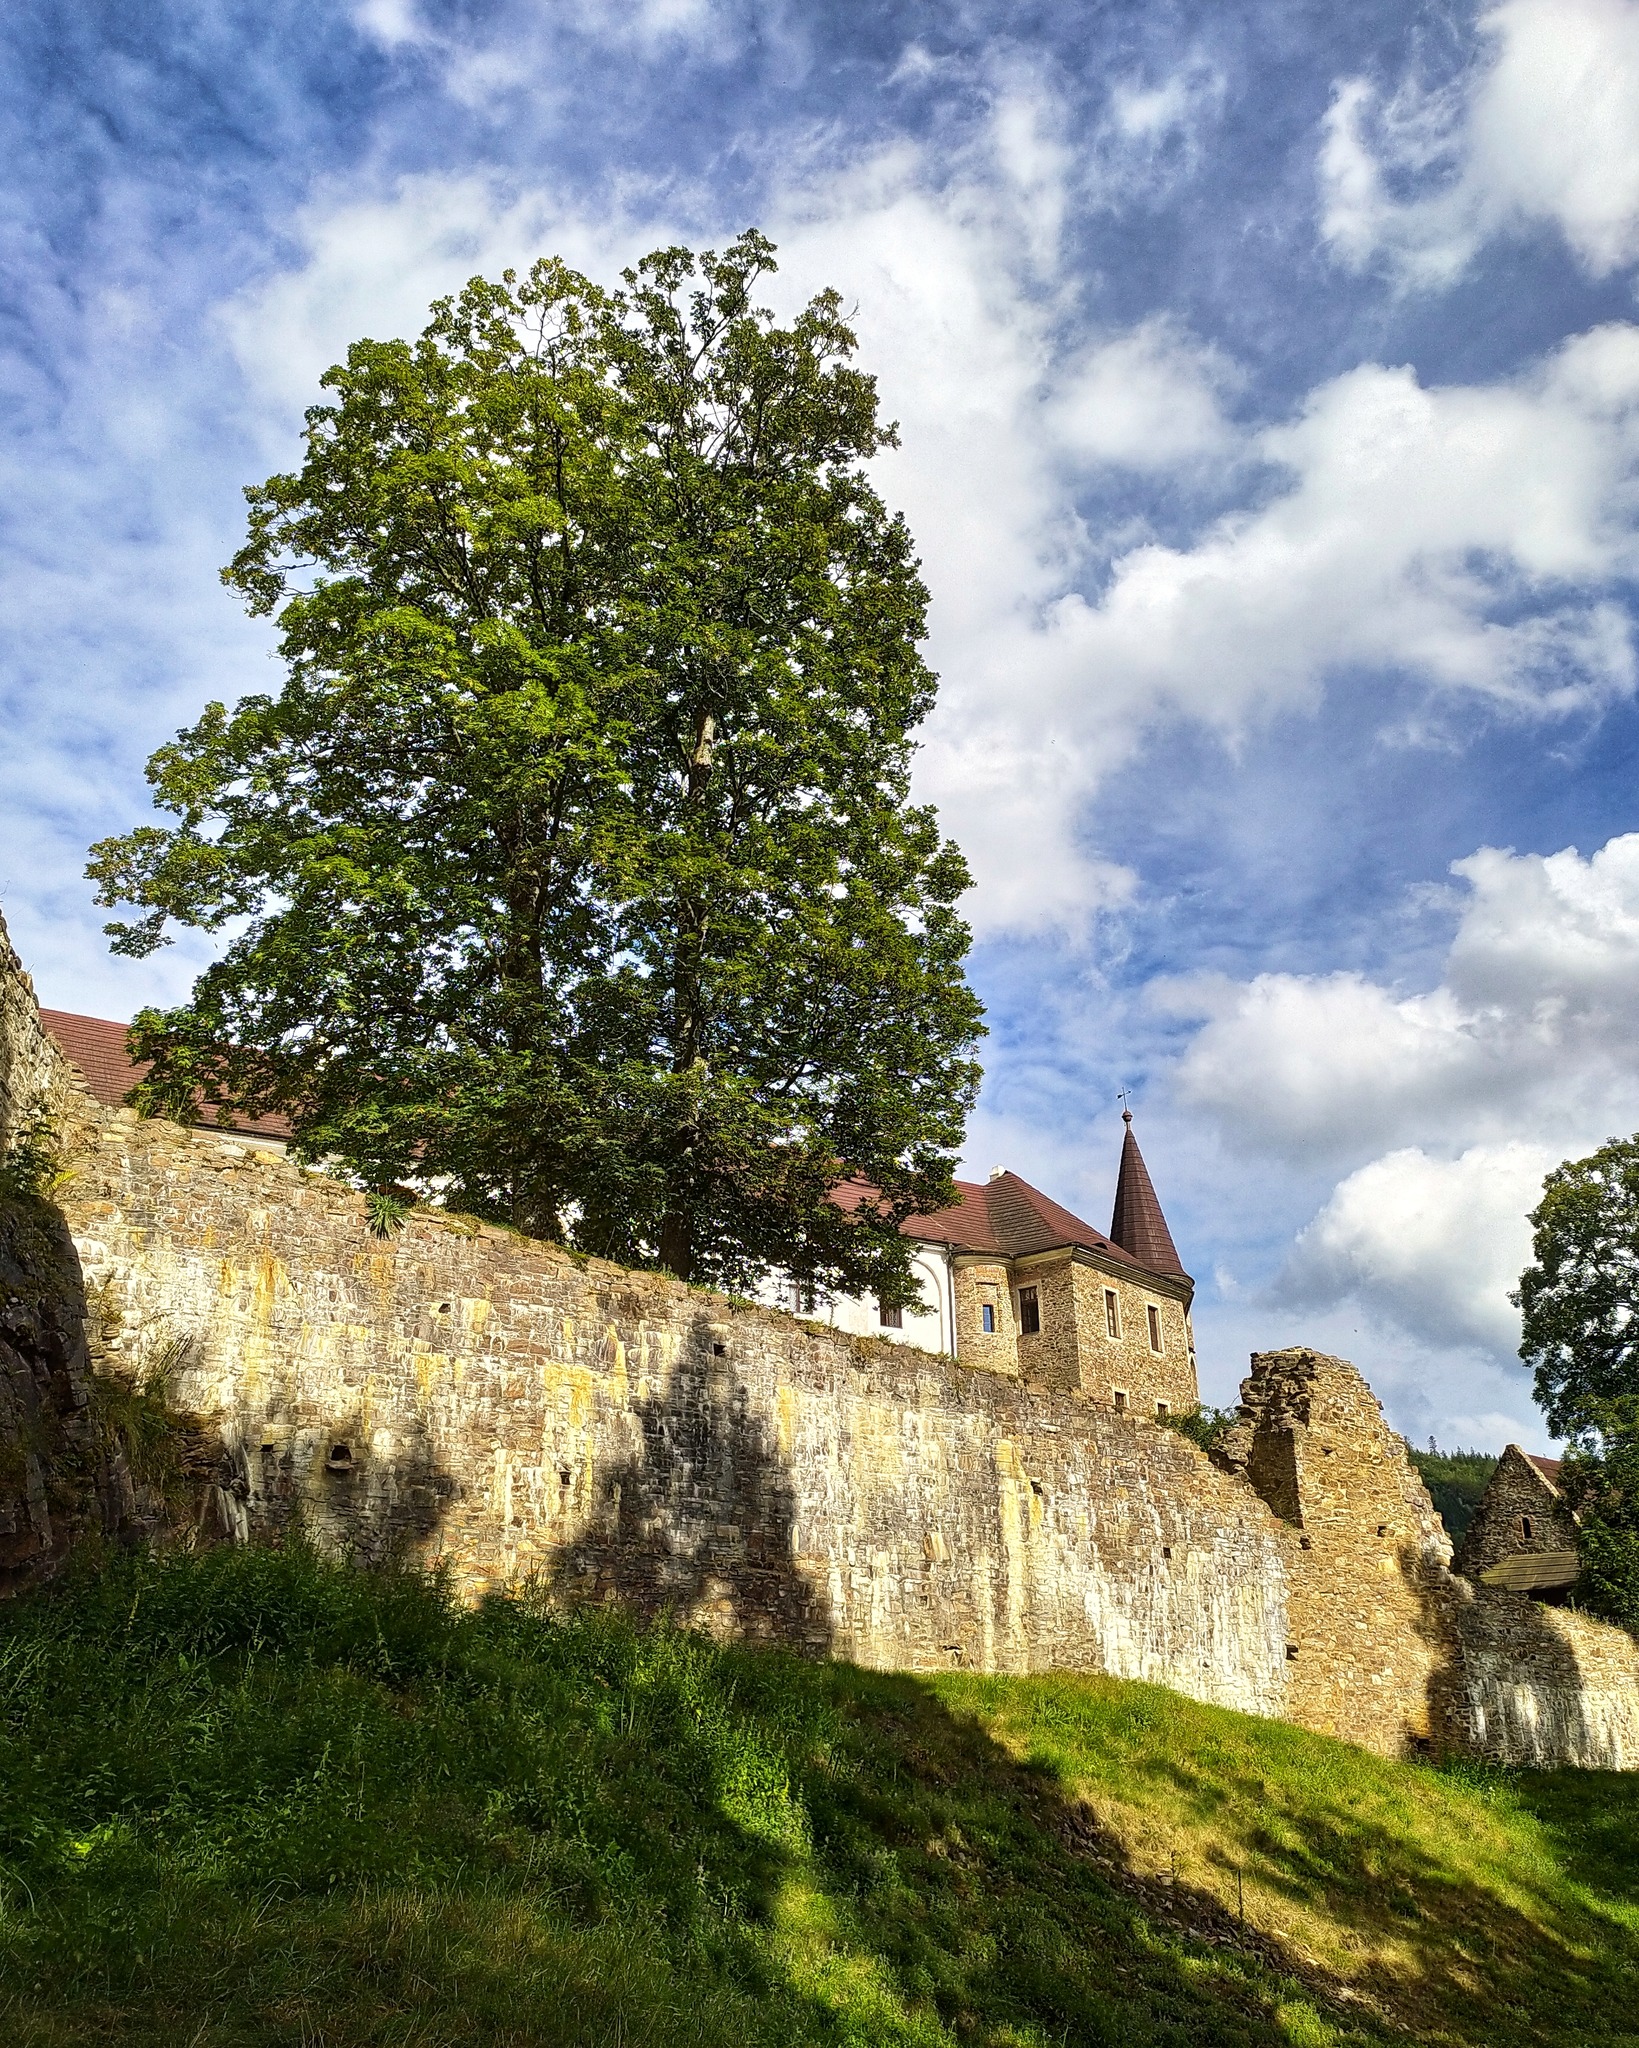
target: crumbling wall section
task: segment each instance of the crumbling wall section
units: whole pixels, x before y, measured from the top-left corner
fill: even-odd
[[[4,922],[0,917],[0,1156],[9,1150],[22,1135],[41,1122],[59,1126],[71,1100],[81,1115],[90,1107],[59,1047],[42,1025],[32,982],[11,944]]]
[[[1344,1360],[1300,1348],[1254,1355],[1251,1376],[1243,1383],[1241,1419],[1220,1449],[1222,1461],[1256,1487],[1287,1527],[1289,1714],[1303,1724],[1386,1753],[1441,1749],[1461,1739],[1463,1727],[1456,1606],[1458,1590],[1450,1574],[1450,1542],[1420,1478],[1361,1375]]]

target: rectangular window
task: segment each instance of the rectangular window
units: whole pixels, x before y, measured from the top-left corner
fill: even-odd
[[[903,1329],[903,1310],[899,1307],[890,1307],[879,1301],[879,1323],[881,1327],[891,1329]]]
[[[1128,1396],[1126,1390],[1116,1388],[1113,1392],[1113,1401],[1116,1412],[1121,1413],[1127,1412],[1128,1406]]]
[[[1147,1308],[1147,1313],[1149,1344],[1152,1351],[1159,1354],[1162,1350],[1162,1342],[1160,1313],[1157,1306],[1150,1304]]]
[[[1019,1326],[1022,1334],[1039,1333],[1041,1326],[1038,1290],[1034,1287],[1021,1287],[1019,1291]]]
[[[996,1325],[995,1320],[995,1308],[993,1304],[986,1302],[981,1305],[981,1327],[984,1334],[994,1334]]]
[[[1155,1412],[1158,1420],[1163,1420],[1170,1416],[1170,1404],[1163,1400],[1157,1400],[1155,1404]]]
[[[1118,1297],[1115,1290],[1107,1288],[1104,1293],[1106,1315],[1107,1333],[1110,1339],[1118,1340],[1120,1336],[1120,1321]]]

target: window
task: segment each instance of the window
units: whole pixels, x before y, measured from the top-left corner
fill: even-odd
[[[1126,1413],[1128,1409],[1128,1396],[1126,1390],[1116,1388],[1113,1392],[1113,1399],[1114,1407],[1117,1413]]]
[[[1534,1533],[1533,1519],[1529,1515],[1520,1517],[1520,1532],[1523,1539],[1532,1541]]]
[[[1019,1326],[1022,1334],[1037,1334],[1041,1327],[1038,1290],[1034,1287],[1021,1287],[1019,1291]]]
[[[879,1323],[881,1327],[889,1329],[903,1329],[903,1310],[899,1307],[890,1307],[879,1300]]]
[[[1170,1416],[1170,1404],[1163,1400],[1156,1400],[1155,1405],[1155,1413],[1158,1420],[1164,1420]]]
[[[994,1305],[989,1302],[981,1303],[981,1327],[984,1334],[994,1334],[996,1326]]]
[[[1111,1339],[1118,1340],[1121,1334],[1118,1296],[1115,1290],[1107,1288],[1104,1293],[1107,1333]]]
[[[1149,1304],[1147,1308],[1147,1317],[1149,1344],[1152,1351],[1159,1354],[1162,1350],[1162,1342],[1160,1313],[1157,1305]]]

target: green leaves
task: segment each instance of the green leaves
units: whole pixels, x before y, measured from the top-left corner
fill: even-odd
[[[1578,1454],[1567,1461],[1561,1483],[1578,1516],[1578,1603],[1639,1633],[1639,1282],[1639,1138],[1611,1141],[1584,1160],[1564,1163],[1546,1178],[1542,1203],[1532,1215],[1534,1264],[1523,1274],[1515,1299],[1524,1311],[1521,1357],[1535,1366],[1535,1393],[1555,1434],[1570,1439]]]
[[[1591,1449],[1606,1435],[1639,1431],[1639,1138],[1611,1141],[1586,1159],[1561,1165],[1546,1177],[1542,1202],[1533,1214],[1533,1265],[1523,1274],[1515,1299],[1524,1312],[1521,1357],[1535,1366],[1535,1394],[1554,1433]]]
[[[118,950],[150,951],[171,919],[232,935],[184,1009],[138,1020],[147,1106],[178,1108],[200,1090],[248,1111],[283,1109],[306,1156],[339,1159],[371,1188],[412,1181],[461,1205],[611,1256],[741,1288],[775,1265],[811,1283],[906,1295],[909,1267],[898,1218],[942,1201],[977,1077],[978,1005],[963,981],[962,856],[908,798],[913,733],[936,689],[918,653],[926,605],[909,534],[875,494],[864,465],[893,441],[832,292],[782,328],[753,299],[773,247],[751,232],[722,254],[659,251],[608,294],[551,259],[439,303],[418,342],[359,342],[325,379],[300,469],[251,490],[248,540],[224,575],[253,612],[276,614],[287,675],[280,695],[215,707],[149,764],[157,801],[178,823],[144,827],[92,850],[102,900],[144,913],[110,929]],[[828,1193],[855,1175],[883,1189],[882,1205],[844,1216]]]

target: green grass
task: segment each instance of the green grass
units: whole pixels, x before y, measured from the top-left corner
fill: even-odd
[[[1472,1519],[1499,1461],[1494,1454],[1466,1451],[1417,1450],[1408,1446],[1410,1455],[1454,1544],[1460,1542]]]
[[[1639,2043],[1639,1780],[1568,1773],[1534,1777],[1389,1765],[1327,1740],[1113,1680],[892,1677],[634,1628],[603,1614],[558,1621],[511,1603],[463,1613],[413,1575],[366,1575],[295,1549],[113,1559],[0,1620],[0,2011],[8,2044],[583,2044],[802,2048],[802,2044],[1150,2044]]]

